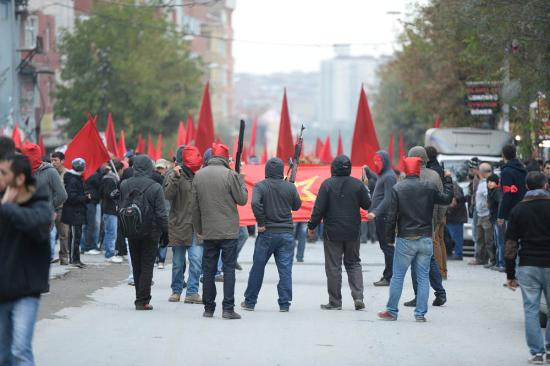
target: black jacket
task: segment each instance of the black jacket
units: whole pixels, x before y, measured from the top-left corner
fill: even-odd
[[[361,219],[360,208],[367,210],[370,208],[371,201],[365,185],[359,180],[350,176],[351,172],[351,161],[345,156],[338,156],[333,162],[331,168],[332,177],[324,181],[319,190],[311,217],[308,223],[308,228],[313,230],[324,220],[324,239],[330,241],[346,241],[359,240]]]
[[[49,229],[52,219],[53,212],[50,203],[46,187],[40,185],[28,201],[20,204],[6,204],[0,205],[0,303],[4,301],[10,301],[29,296],[37,297],[49,290],[48,282],[49,278],[50,256]]]
[[[500,187],[497,187],[493,189],[488,189],[488,204],[490,211],[490,221],[494,224],[497,220],[498,211],[500,204],[502,200],[502,191]]]
[[[293,224],[291,211],[295,211],[301,208],[301,201],[295,185],[287,181],[283,180],[284,172],[284,164],[282,160],[276,158],[272,158],[266,163],[265,170],[265,175],[266,179],[255,184],[253,190],[252,205],[252,209],[259,227],[265,226],[268,231],[279,232],[293,232]]]
[[[397,236],[401,238],[405,238],[432,237],[433,230],[432,225],[434,205],[437,204],[447,205],[452,201],[453,195],[453,185],[451,177],[445,177],[443,181],[444,192],[440,193],[437,187],[432,181],[422,180],[417,176],[407,176],[404,180],[394,186],[392,190],[391,202],[386,224],[386,237],[388,243],[395,243],[395,229],[397,224]]]
[[[168,232],[168,213],[166,207],[164,192],[161,185],[156,182],[152,179],[153,165],[149,157],[145,155],[139,155],[134,158],[134,163],[133,167],[134,173],[133,177],[123,181],[120,185],[120,202],[126,201],[131,192],[135,189],[141,190],[145,190],[144,197],[146,206],[144,215],[147,217],[149,213],[151,220],[143,224],[151,226],[151,237],[158,238],[163,233]]]
[[[159,173],[155,171],[152,174],[152,179],[158,183],[162,186],[163,186],[164,182],[164,176],[163,176]]]
[[[101,197],[100,193],[101,181],[103,177],[104,173],[100,170],[98,170],[85,181],[84,188],[85,192],[91,194],[91,203],[96,204],[100,203]]]
[[[444,174],[444,170],[440,163],[439,163],[437,159],[432,159],[434,160],[429,160],[426,164],[426,168],[431,169],[437,172],[439,176],[443,178]]]
[[[101,202],[102,214],[113,215],[117,215],[117,207],[118,197],[116,197],[116,192],[118,189],[118,182],[116,177],[114,173],[109,173],[102,177],[100,188],[100,194]]]
[[[518,159],[512,159],[504,164],[501,171],[501,177],[500,181],[503,193],[502,200],[498,211],[497,218],[507,220],[511,210],[522,200],[526,192],[526,184],[525,180],[527,172],[523,164]]]
[[[85,193],[83,180],[81,175],[79,175],[72,170],[68,170],[64,176],[64,183],[67,194],[67,199],[63,206],[61,220],[64,223],[70,225],[84,225],[86,222],[86,203],[89,201]]]
[[[383,168],[377,179],[373,194],[372,195],[372,206],[371,211],[377,216],[381,216],[388,213],[392,187],[397,183],[397,179],[391,165],[388,153],[382,150],[377,152],[377,153],[381,158],[383,162]]]
[[[447,224],[465,224],[468,220],[468,214],[466,206],[466,201],[467,199],[461,187],[455,182],[453,182],[454,198],[456,202],[456,206],[452,207],[452,203],[448,208],[446,215],[447,215]]]
[[[511,279],[515,278],[516,255],[519,255],[519,266],[550,267],[550,226],[548,222],[550,215],[550,197],[546,196],[536,196],[534,197],[527,197],[521,202],[516,205],[511,211],[506,232],[506,264],[507,278]],[[517,250],[519,244],[519,253]]]

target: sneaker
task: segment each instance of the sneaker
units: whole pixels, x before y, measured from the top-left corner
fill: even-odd
[[[203,313],[203,317],[208,318],[213,318],[214,312],[212,311],[213,312],[209,311],[204,311]]]
[[[432,304],[434,306],[441,306],[445,304],[447,300],[446,297],[442,296],[437,296],[434,300]]]
[[[361,299],[356,299],[355,301],[354,299],[355,310],[361,310],[365,309],[365,305],[363,300]]]
[[[323,310],[342,310],[342,306],[340,305],[335,305],[328,303],[329,304],[324,304],[320,305],[320,308]]]
[[[243,269],[241,265],[237,262],[235,268],[237,270],[242,271]]]
[[[201,297],[198,293],[193,294],[187,295],[186,296],[184,300],[184,303],[191,304],[203,304],[203,301]]]
[[[74,267],[80,268],[82,269],[86,267],[86,265],[80,261],[76,262],[74,262],[70,264]]]
[[[297,259],[297,263],[304,263],[304,259]]]
[[[113,263],[122,263],[122,258],[117,256],[112,256],[114,257],[107,258],[106,261]]]
[[[483,267],[483,268],[488,269],[490,269],[494,267],[496,265],[493,263],[487,263],[489,264],[485,264]]]
[[[241,307],[243,310],[250,311],[254,311],[254,307],[247,304],[243,301],[242,303],[241,301]]]
[[[390,321],[396,321],[398,317],[392,314],[389,311],[385,310],[387,311],[382,311],[377,314],[379,319],[381,320]]]
[[[56,259],[51,259],[50,263],[52,264],[57,263],[60,261],[57,257]]]
[[[135,286],[135,284],[134,280],[128,280],[128,285],[133,286]]]
[[[471,260],[473,261],[468,262],[468,265],[472,265],[474,266],[481,265],[485,265],[485,263],[475,260]]]
[[[390,285],[390,281],[387,279],[383,277],[378,281],[373,283],[374,286],[379,287],[388,286]]]
[[[168,301],[171,302],[180,302],[181,295],[176,293],[174,293],[169,297]]]
[[[543,355],[541,352],[540,354],[536,354],[532,356],[532,357],[528,359],[528,363],[531,364],[542,365],[544,362]]]
[[[416,298],[413,299],[404,303],[404,306],[407,307],[416,307]]]
[[[135,305],[136,310],[145,311],[149,310],[153,310],[153,306],[149,304],[145,304],[141,305]]]
[[[66,260],[60,260],[60,264],[61,266],[65,266],[69,265],[69,262]]]
[[[164,269],[164,263],[160,262],[158,264],[158,269]]]
[[[215,282],[224,282],[224,278],[223,274],[219,274],[221,275],[216,275],[215,278]]]
[[[92,255],[98,255],[102,253],[98,250],[94,249],[87,251],[83,254]]]
[[[289,307],[280,307],[280,312],[289,312]]]
[[[417,315],[419,316],[415,316],[416,323],[417,322],[425,322],[427,321],[426,317],[422,315]]]
[[[225,311],[224,309],[222,316],[222,318],[230,320],[234,320],[241,319],[241,315],[240,315],[233,310],[229,311]]]

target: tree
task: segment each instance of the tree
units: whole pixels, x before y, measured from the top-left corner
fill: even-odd
[[[107,112],[111,112],[118,128],[123,127],[127,135],[135,139],[138,133],[146,134],[169,133],[176,131],[179,118],[198,108],[201,89],[199,61],[191,55],[187,44],[155,7],[138,6],[133,2],[125,0],[118,3],[97,2],[88,19],[77,21],[74,32],[64,35],[60,47],[63,61],[61,75],[63,82],[58,88],[56,108],[56,115],[68,118],[67,133],[71,136],[82,127],[88,112],[99,113],[99,129],[105,126]]]

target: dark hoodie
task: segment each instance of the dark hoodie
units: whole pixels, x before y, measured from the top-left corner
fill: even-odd
[[[136,189],[144,193],[145,210],[143,222],[144,226],[144,232],[148,232],[153,238],[159,236],[163,232],[168,232],[168,213],[167,213],[164,193],[161,185],[152,179],[153,168],[153,164],[149,157],[145,155],[140,155],[135,157],[133,166],[134,176],[122,182],[120,188],[122,206],[124,202],[126,202],[131,192]]]
[[[283,180],[284,172],[284,165],[283,161],[277,158],[273,158],[266,162],[265,173],[266,179],[255,184],[253,189],[252,208],[259,227],[266,227],[267,231],[276,232],[293,232],[293,224],[291,211],[295,211],[301,208],[301,201],[295,185],[287,181]]]
[[[391,166],[388,153],[385,151],[381,150],[376,153],[381,157],[383,164],[383,168],[378,177],[372,197],[372,204],[371,211],[377,216],[381,216],[387,214],[391,197],[391,191],[393,186],[397,183],[397,179]]]
[[[335,158],[332,164],[331,169],[332,177],[327,179],[322,183],[318,193],[312,215],[307,227],[313,230],[324,220],[324,239],[328,241],[359,241],[361,219],[360,208],[367,210],[370,208],[371,202],[365,185],[359,180],[350,176],[351,172],[351,161],[347,156],[342,155]]]
[[[500,181],[503,193],[501,204],[500,204],[497,217],[500,219],[508,220],[510,212],[523,198],[526,192],[526,184],[525,180],[527,172],[523,164],[518,159],[512,159],[504,164],[501,171],[501,181]]]

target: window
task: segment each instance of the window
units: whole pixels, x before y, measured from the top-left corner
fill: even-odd
[[[25,40],[24,45],[26,49],[34,49],[36,46],[36,40],[38,33],[38,17],[34,16],[28,16],[25,22]]]
[[[199,35],[201,31],[201,27],[200,22],[197,18],[185,15],[183,15],[182,18],[182,25],[186,33],[188,33],[192,35]]]

